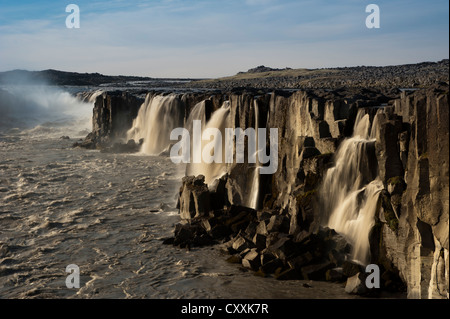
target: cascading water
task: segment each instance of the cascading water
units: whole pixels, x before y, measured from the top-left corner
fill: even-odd
[[[258,154],[259,150],[257,146],[255,157],[256,157],[256,161],[252,176],[252,183],[250,192],[248,198],[247,206],[254,209],[258,209],[259,190],[260,176],[259,167],[260,169],[260,163],[258,158]],[[255,99],[254,104],[255,126],[255,137],[256,137],[255,141],[258,141],[259,118],[259,112],[258,103]]]
[[[176,94],[164,95],[151,95],[149,94],[140,108],[137,116],[133,123],[132,127],[127,133],[127,138],[137,141],[143,138],[144,142],[141,149],[142,152],[151,155],[157,155],[164,151],[171,144],[170,135],[173,129],[184,126],[184,104]]]
[[[196,120],[200,120],[202,125],[201,129],[203,130],[206,123],[206,100],[205,100],[198,103],[193,107],[185,124],[185,127],[189,132],[192,138],[193,128],[193,121]]]
[[[210,141],[214,141],[216,150],[222,149],[222,157],[220,163],[216,162],[208,163],[204,162],[202,154],[205,150],[206,145],[211,143],[202,139],[201,143],[196,142],[195,133],[191,134],[193,137],[192,150],[192,154],[190,163],[187,167],[187,175],[192,175],[196,176],[201,175],[205,175],[205,182],[210,186],[214,181],[214,180],[219,178],[226,173],[225,152],[225,130],[227,127],[230,111],[229,102],[226,101],[222,106],[212,114],[210,119],[206,124],[204,128],[202,127],[201,132],[196,133],[202,135],[209,128],[220,130],[221,136],[215,136],[211,138]],[[195,158],[196,156],[201,158],[199,163],[196,162]],[[206,137],[210,138],[210,136]]]
[[[100,90],[94,90],[96,91],[79,92],[76,96],[78,99],[84,102],[89,103],[94,103],[96,99],[99,95],[103,94],[104,91]]]
[[[362,108],[358,113],[355,123],[353,136],[343,141],[335,156],[335,166],[327,171],[320,192],[325,212],[328,216],[327,226],[345,236],[353,248],[352,255],[353,260],[363,264],[368,264],[370,257],[369,233],[374,225],[374,216],[377,210],[379,194],[384,186],[378,176],[378,168],[374,150],[375,146],[376,119],[373,124],[372,130],[369,116]]]

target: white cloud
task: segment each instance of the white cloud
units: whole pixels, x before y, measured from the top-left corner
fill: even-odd
[[[266,0],[246,0],[251,9],[209,1],[196,1],[194,5],[178,0],[165,0],[157,2],[138,2],[143,6],[121,8],[127,1],[115,1],[111,10],[102,10],[102,3],[81,8],[81,29],[65,29],[65,15],[55,19],[24,21],[0,27],[0,70],[9,70],[15,68],[40,69],[52,68],[80,72],[98,72],[106,74],[131,74],[164,77],[211,77],[228,75],[263,64],[275,67],[311,67],[340,66],[360,64],[390,64],[416,62],[423,60],[435,60],[448,57],[448,40],[431,35],[432,29],[423,28],[412,33],[404,29],[390,30],[382,27],[378,33],[367,31],[364,27],[364,8],[357,10],[350,4],[338,10],[338,6],[317,7],[301,6],[312,2],[300,1],[285,2]],[[394,13],[386,14],[387,19]]]

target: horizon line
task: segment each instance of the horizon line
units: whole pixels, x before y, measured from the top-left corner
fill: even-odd
[[[161,79],[180,79],[199,80],[203,80],[216,79],[228,77],[236,75],[241,72],[246,73],[250,70],[257,67],[262,66],[270,68],[277,69],[278,68],[264,65],[260,65],[251,68],[245,71],[240,71],[235,74],[224,75],[215,77],[172,77],[158,76],[138,75],[128,74],[130,75],[122,74],[107,74],[94,71],[95,72],[71,71],[50,68],[46,69],[36,70],[22,69],[18,68],[9,70],[0,70],[0,74],[4,73],[21,71],[24,72],[37,72],[53,71],[69,73],[82,74],[98,74],[103,76],[114,77],[136,77],[140,78]],[[282,71],[286,69],[297,70],[316,70],[333,69],[348,68],[371,67],[384,67],[403,66],[420,64],[427,63],[437,63],[445,61],[450,59],[449,56],[445,58],[439,59],[436,61],[429,60],[412,63],[395,64],[379,65],[364,65],[366,64],[358,65],[332,66],[333,67],[315,67],[311,68],[305,67],[291,67],[287,66],[283,69],[278,69]]]

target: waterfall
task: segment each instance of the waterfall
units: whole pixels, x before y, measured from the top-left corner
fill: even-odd
[[[96,91],[79,92],[76,96],[78,99],[86,103],[95,103],[96,98],[100,95],[103,94],[104,91],[100,90],[94,90]]]
[[[171,143],[170,138],[170,134],[173,129],[179,127],[183,127],[184,117],[184,105],[176,94],[164,95],[154,95],[148,94],[144,102],[140,108],[137,116],[133,123],[132,127],[127,133],[127,138],[137,141],[143,138],[144,140],[141,150],[144,154],[157,155],[167,149]]]
[[[378,177],[378,169],[375,152],[375,137],[377,121],[376,117],[371,131],[371,125],[369,115],[364,113],[364,109],[359,109],[356,119],[353,136],[343,141],[336,152],[335,159],[335,166],[329,169],[326,174],[320,192],[324,208],[324,212],[328,217],[327,226],[335,230],[345,236],[353,248],[352,259],[363,264],[368,264],[370,257],[369,233],[374,224],[374,218],[377,208],[379,194],[383,188],[383,184]]]
[[[248,200],[247,206],[254,209],[258,209],[259,190],[260,176],[259,172],[260,164],[258,157],[259,150],[257,146],[255,155],[256,157],[256,161],[252,176],[252,183],[249,195]],[[254,141],[258,141],[259,118],[259,112],[258,103],[255,99],[254,104],[255,127],[256,140]]]
[[[190,163],[187,167],[187,175],[205,175],[205,182],[209,185],[226,173],[225,152],[225,130],[227,127],[230,111],[229,102],[226,101],[222,106],[211,115],[211,117],[204,127],[202,122],[202,128],[200,134],[202,135],[209,128],[219,129],[221,136],[214,136],[210,141],[214,140],[216,147],[215,149],[222,149],[222,157],[220,163],[216,162],[208,163],[203,162],[203,156],[198,164],[194,159],[195,154],[199,155],[203,154],[205,146],[210,142],[202,139],[202,143],[196,143],[194,137],[193,138],[194,142],[192,144],[192,155]],[[191,136],[195,136],[195,131],[192,135]],[[194,117],[191,121],[195,119]],[[187,125],[189,125],[188,121]]]
[[[206,123],[206,100],[203,100],[195,105],[192,109],[187,120],[185,124],[185,127],[189,132],[192,137],[193,129],[193,121],[196,120],[200,120],[202,124],[202,132]]]

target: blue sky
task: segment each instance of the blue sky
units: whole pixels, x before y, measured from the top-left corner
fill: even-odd
[[[96,72],[112,75],[137,75],[159,77],[216,77],[230,75],[260,65],[275,67],[310,68],[365,65],[389,65],[441,60],[449,57],[449,4],[447,0],[420,1],[416,0],[365,1],[357,0],[336,1],[312,0],[117,0],[110,1],[62,0],[31,1],[27,0],[0,0],[0,71],[15,69],[41,70],[50,68],[78,72]],[[71,3],[78,4],[81,12],[81,29],[66,29],[65,22],[67,15],[64,8]],[[378,4],[381,12],[381,29],[366,29],[365,21],[368,14],[364,10],[369,3]]]

